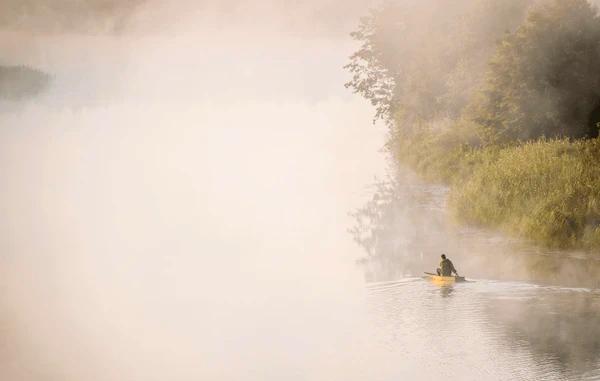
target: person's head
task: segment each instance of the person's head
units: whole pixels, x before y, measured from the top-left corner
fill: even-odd
[[[442,254],[441,257],[442,259],[446,259],[446,255],[444,254]]]

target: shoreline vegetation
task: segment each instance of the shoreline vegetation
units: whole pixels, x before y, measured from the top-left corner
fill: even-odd
[[[505,0],[462,0],[446,5],[427,0],[410,6],[393,1],[371,11],[352,35],[361,45],[346,67],[353,76],[346,86],[366,98],[376,107],[375,119],[383,119],[389,128],[386,148],[395,165],[409,167],[429,182],[446,184],[450,187],[449,206],[452,215],[461,223],[499,230],[548,248],[596,251],[600,248],[600,148],[600,19],[596,6],[586,0]]]
[[[504,232],[552,249],[578,249],[593,250],[600,247],[600,140],[544,139],[502,147],[492,146],[481,148],[461,146],[450,149],[437,142],[424,141],[417,137],[416,140],[405,139],[394,155],[395,162],[406,165],[426,180],[450,185],[450,192],[448,205],[453,216],[460,223],[498,229]]]
[[[42,71],[24,66],[0,66],[0,100],[20,101],[32,97],[36,96],[43,92],[49,86],[50,80],[50,76]]]

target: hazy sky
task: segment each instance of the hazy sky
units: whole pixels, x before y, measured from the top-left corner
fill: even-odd
[[[7,29],[35,32],[40,34],[72,32],[87,33],[129,33],[133,31],[147,33],[165,33],[175,30],[180,30],[183,24],[188,31],[191,24],[204,29],[207,24],[222,28],[241,27],[249,30],[264,29],[303,36],[310,35],[335,36],[344,35],[354,28],[358,19],[375,0],[333,0],[287,1],[283,0],[267,1],[240,1],[236,0],[216,1],[203,1],[181,0],[177,1],[155,0],[142,0],[123,2],[112,0],[91,0],[79,2],[60,0],[49,2],[37,0],[3,0],[0,4],[0,25]]]

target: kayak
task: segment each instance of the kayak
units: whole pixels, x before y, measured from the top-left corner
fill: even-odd
[[[425,278],[429,280],[435,284],[445,285],[450,284],[465,282],[465,277],[461,276],[440,276],[436,274],[428,273],[424,273],[427,274]]]

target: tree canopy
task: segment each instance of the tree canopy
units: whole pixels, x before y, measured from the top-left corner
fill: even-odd
[[[505,37],[499,45],[496,53],[491,60],[482,90],[473,102],[470,116],[475,122],[491,131],[502,140],[529,140],[543,136],[552,137],[560,136],[577,138],[598,136],[597,123],[600,119],[600,20],[594,8],[585,0],[553,0],[544,3],[533,9],[524,23],[516,32]]]
[[[489,139],[502,141],[534,139],[543,136],[585,137],[598,135],[596,125],[600,118],[600,25],[596,8],[585,0],[460,0],[453,2],[425,0],[419,2],[389,1],[363,18],[358,29],[351,35],[362,44],[346,67],[353,76],[346,86],[368,99],[376,108],[376,118],[386,119],[395,132],[406,133],[424,129],[435,130],[458,128],[466,122],[475,126]]]

